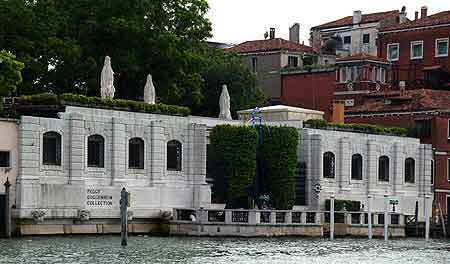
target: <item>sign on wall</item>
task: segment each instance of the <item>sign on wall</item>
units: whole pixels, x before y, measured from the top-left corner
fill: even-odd
[[[120,197],[120,190],[118,191],[114,189],[108,189],[100,187],[88,187],[86,190],[86,208],[97,209],[112,209],[117,208],[119,203]]]

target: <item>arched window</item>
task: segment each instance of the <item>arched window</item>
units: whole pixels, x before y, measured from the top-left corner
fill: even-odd
[[[353,180],[362,180],[362,164],[363,162],[362,155],[358,154],[354,154],[352,157],[352,161],[351,178]]]
[[[61,164],[61,136],[59,133],[55,132],[47,132],[43,134],[43,164],[46,165],[53,165],[60,166]]]
[[[88,167],[98,167],[103,168],[104,166],[104,139],[102,136],[98,135],[92,135],[88,137]]]
[[[134,169],[144,169],[144,142],[145,141],[140,138],[133,138],[129,140],[129,168]]]
[[[379,163],[378,176],[379,181],[384,181],[389,182],[389,158],[386,156],[381,156],[379,159]]]
[[[415,160],[412,158],[407,158],[405,161],[405,182],[408,183],[415,183]]]
[[[181,171],[182,169],[182,144],[178,141],[176,140],[172,140],[167,143],[167,169],[173,171]]]
[[[335,155],[331,152],[325,152],[323,156],[323,177],[326,178],[335,178]]]

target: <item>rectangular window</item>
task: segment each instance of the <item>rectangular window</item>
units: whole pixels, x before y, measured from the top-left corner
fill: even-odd
[[[442,38],[440,39],[436,39],[435,50],[435,56],[438,57],[446,57],[448,56],[449,44],[449,38]]]
[[[414,134],[419,137],[422,138],[428,138],[431,136],[432,120],[430,119],[426,119],[424,120],[417,120],[415,121],[415,125]]]
[[[258,59],[255,57],[253,57],[252,60],[252,72],[256,74],[257,72],[257,66],[258,62],[257,64]]]
[[[370,42],[370,34],[363,34],[363,44],[369,44]]]
[[[291,67],[298,67],[298,57],[294,56],[288,56],[288,66]]]
[[[450,159],[448,159],[447,162],[447,180],[450,181]]]
[[[390,61],[398,61],[399,59],[399,43],[395,43],[391,44],[388,44],[387,47],[387,59]]]
[[[411,59],[423,59],[423,41],[414,41],[412,42],[411,43]]]
[[[0,167],[5,168],[10,168],[10,152],[8,151],[0,151]]]
[[[352,42],[352,37],[350,36],[345,36],[344,39],[344,44],[351,44]]]

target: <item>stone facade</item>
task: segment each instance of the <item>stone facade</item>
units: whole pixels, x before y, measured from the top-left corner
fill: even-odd
[[[299,160],[306,164],[307,186],[307,209],[324,210],[325,201],[333,195],[338,199],[358,201],[367,209],[368,195],[372,195],[372,211],[384,212],[384,195],[388,195],[388,199],[394,199],[400,201],[396,208],[396,212],[408,215],[414,215],[416,201],[418,201],[420,219],[424,218],[425,198],[426,194],[431,196],[431,174],[432,150],[431,145],[421,144],[418,139],[334,131],[310,129],[300,129]],[[323,157],[326,152],[330,152],[335,155],[334,166],[334,178],[324,178]],[[355,153],[362,155],[362,180],[355,180],[351,178],[352,164],[352,157]],[[379,158],[383,156],[389,157],[389,181],[379,181]],[[408,157],[415,160],[414,183],[405,182],[405,161]],[[429,204],[430,212],[431,216],[431,204]]]

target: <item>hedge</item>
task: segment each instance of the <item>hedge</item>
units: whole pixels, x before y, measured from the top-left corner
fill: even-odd
[[[263,142],[261,150],[262,160],[264,170],[265,182],[265,190],[269,195],[273,206],[277,209],[291,210],[295,203],[295,174],[298,157],[297,156],[297,151],[299,136],[297,129],[289,127],[264,127],[263,132]]]
[[[210,150],[209,157],[212,169],[211,176],[215,181],[213,192],[217,202],[227,203],[227,208],[249,208],[250,206],[248,199],[249,195],[249,191],[255,176],[256,168],[256,149],[258,137],[256,130],[249,127],[224,125],[220,125],[213,128],[210,135]]]
[[[345,211],[353,212],[357,212],[361,211],[361,202],[357,201],[347,200],[340,200],[336,199],[335,202],[335,211]],[[330,201],[328,198],[325,202],[325,210],[328,211],[330,210]]]
[[[347,130],[351,130],[354,132],[367,133],[372,134],[385,135],[405,137],[408,135],[408,130],[404,128],[398,127],[383,127],[374,125],[364,124],[346,124],[328,123],[327,121],[320,119],[311,119],[303,123],[312,128],[319,129],[323,129],[327,128],[339,130],[340,129]]]
[[[106,108],[148,113],[172,115],[179,115],[186,116],[190,114],[190,110],[186,107],[161,104],[148,104],[143,102],[119,99],[104,99],[97,97],[90,97],[82,95],[66,93],[59,96],[49,93],[40,94],[20,97],[20,103],[28,105],[78,105],[92,107],[102,107]]]

